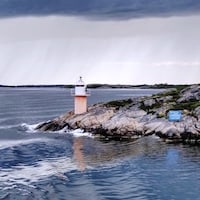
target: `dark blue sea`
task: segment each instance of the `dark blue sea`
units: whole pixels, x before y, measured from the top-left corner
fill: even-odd
[[[166,144],[155,136],[150,136],[129,142],[111,141],[105,141],[94,137],[89,133],[83,133],[81,129],[70,132],[58,131],[60,132],[38,132],[33,129],[38,123],[52,119],[64,113],[73,109],[73,99],[70,95],[70,90],[62,88],[0,88],[0,200],[49,200],[130,200],[134,199],[141,200],[193,200],[200,199],[200,148],[196,146]],[[97,89],[91,91],[92,95],[89,98],[89,104],[111,100],[148,95],[158,92],[158,90],[124,89]]]

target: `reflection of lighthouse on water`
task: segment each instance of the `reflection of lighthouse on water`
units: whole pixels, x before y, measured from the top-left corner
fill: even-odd
[[[80,77],[80,78],[76,84],[75,87],[74,94],[73,92],[74,98],[74,114],[80,114],[86,112],[87,112],[87,96],[89,96],[89,91],[88,93],[87,88],[85,84],[82,79],[82,77]]]

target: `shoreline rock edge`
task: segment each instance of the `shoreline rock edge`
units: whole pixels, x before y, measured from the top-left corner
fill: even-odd
[[[58,131],[64,129],[64,128],[73,130],[79,128],[90,133],[111,139],[115,139],[119,140],[124,139],[138,138],[140,137],[154,134],[169,142],[177,143],[177,142],[193,144],[200,144],[200,85],[192,85],[183,89],[179,88],[168,90],[166,92],[154,95],[150,97],[144,97],[120,100],[118,101],[112,101],[105,103],[99,103],[88,107],[88,112],[74,116],[73,112],[69,112],[50,121],[39,124],[35,129],[42,131]],[[182,120],[179,122],[170,122],[167,118],[167,114],[170,109],[178,110],[182,110]]]

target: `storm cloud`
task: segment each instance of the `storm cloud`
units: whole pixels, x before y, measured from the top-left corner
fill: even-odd
[[[200,0],[194,0],[80,0],[0,0],[0,84],[6,85],[43,84],[73,84],[81,74],[87,83],[137,84],[149,84],[162,83],[187,84],[200,82],[200,14]]]
[[[81,16],[94,19],[126,19],[146,17],[167,16],[188,15],[192,15],[196,14],[200,12],[200,0],[162,0],[101,0],[0,0],[0,16],[3,17],[29,16],[39,16],[60,15],[77,16]]]

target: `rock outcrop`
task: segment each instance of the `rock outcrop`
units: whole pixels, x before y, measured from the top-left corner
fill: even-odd
[[[136,98],[117,101],[113,101],[106,103],[97,104],[89,107],[87,112],[82,114],[76,115],[70,112],[50,121],[41,124],[36,128],[43,131],[57,131],[64,128],[68,130],[80,128],[86,131],[92,132],[94,134],[108,138],[116,139],[133,138],[154,134],[169,141],[173,142],[200,143],[200,85],[193,85],[183,89],[175,89],[159,94],[148,97]],[[173,122],[169,121],[167,115],[169,110],[182,110],[182,120],[178,122]]]

